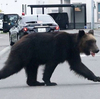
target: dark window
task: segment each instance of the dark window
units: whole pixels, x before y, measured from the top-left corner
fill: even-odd
[[[100,3],[98,3],[98,21],[100,21]]]
[[[3,15],[5,14],[0,14],[0,20],[4,19],[3,18]]]

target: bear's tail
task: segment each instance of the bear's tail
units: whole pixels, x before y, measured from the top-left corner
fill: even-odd
[[[12,58],[8,58],[6,62],[5,61],[5,65],[0,71],[0,79],[3,79],[8,77],[18,72],[23,68],[20,60],[17,60],[16,62],[16,58],[10,59]]]

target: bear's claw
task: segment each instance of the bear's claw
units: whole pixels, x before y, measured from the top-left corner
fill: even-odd
[[[100,77],[95,77],[96,78],[92,80],[95,82],[100,82]]]
[[[46,84],[45,82],[46,86],[56,86],[57,84],[58,83],[50,82],[46,82]]]
[[[44,86],[46,84],[43,82],[41,83],[37,81],[35,82],[28,82],[27,84],[30,86]]]

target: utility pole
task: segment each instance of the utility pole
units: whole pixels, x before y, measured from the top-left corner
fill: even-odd
[[[60,0],[61,4],[63,4],[63,0]]]
[[[94,29],[94,2],[95,1],[91,0],[91,29]]]
[[[59,11],[60,13],[63,12],[63,8],[61,7],[59,7]],[[63,0],[60,0],[60,4],[63,4]]]

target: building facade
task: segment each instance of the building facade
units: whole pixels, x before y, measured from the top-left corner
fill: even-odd
[[[0,10],[1,10],[5,13],[18,13],[20,16],[22,12],[26,10],[26,11],[27,14],[31,14],[30,8],[26,6],[26,8],[25,10],[25,5],[27,5],[34,4],[32,5],[39,4],[62,4],[60,3],[67,4],[80,4],[78,3],[86,4],[86,13],[87,19],[86,17],[87,24],[87,28],[91,28],[91,22],[92,18],[91,13],[92,12],[91,9],[91,0],[0,0]],[[94,0],[94,21],[95,25],[94,23],[94,28],[99,28],[100,26],[100,0]],[[54,9],[45,9],[45,12],[56,12],[59,10],[56,8],[52,8]],[[34,11],[34,13],[41,13],[41,8],[40,10],[36,8],[32,11]],[[69,13],[69,19],[71,22],[70,13],[71,13],[69,9],[63,9]],[[77,16],[77,18],[79,21],[81,17],[79,16]]]
[[[86,11],[87,19],[87,28],[91,28],[92,15],[91,17],[92,13],[91,9],[92,11],[91,4],[91,0],[71,0],[71,3],[86,3],[86,9],[87,13]],[[100,26],[100,0],[94,0],[94,7],[93,5],[94,11],[94,28],[99,28]]]

